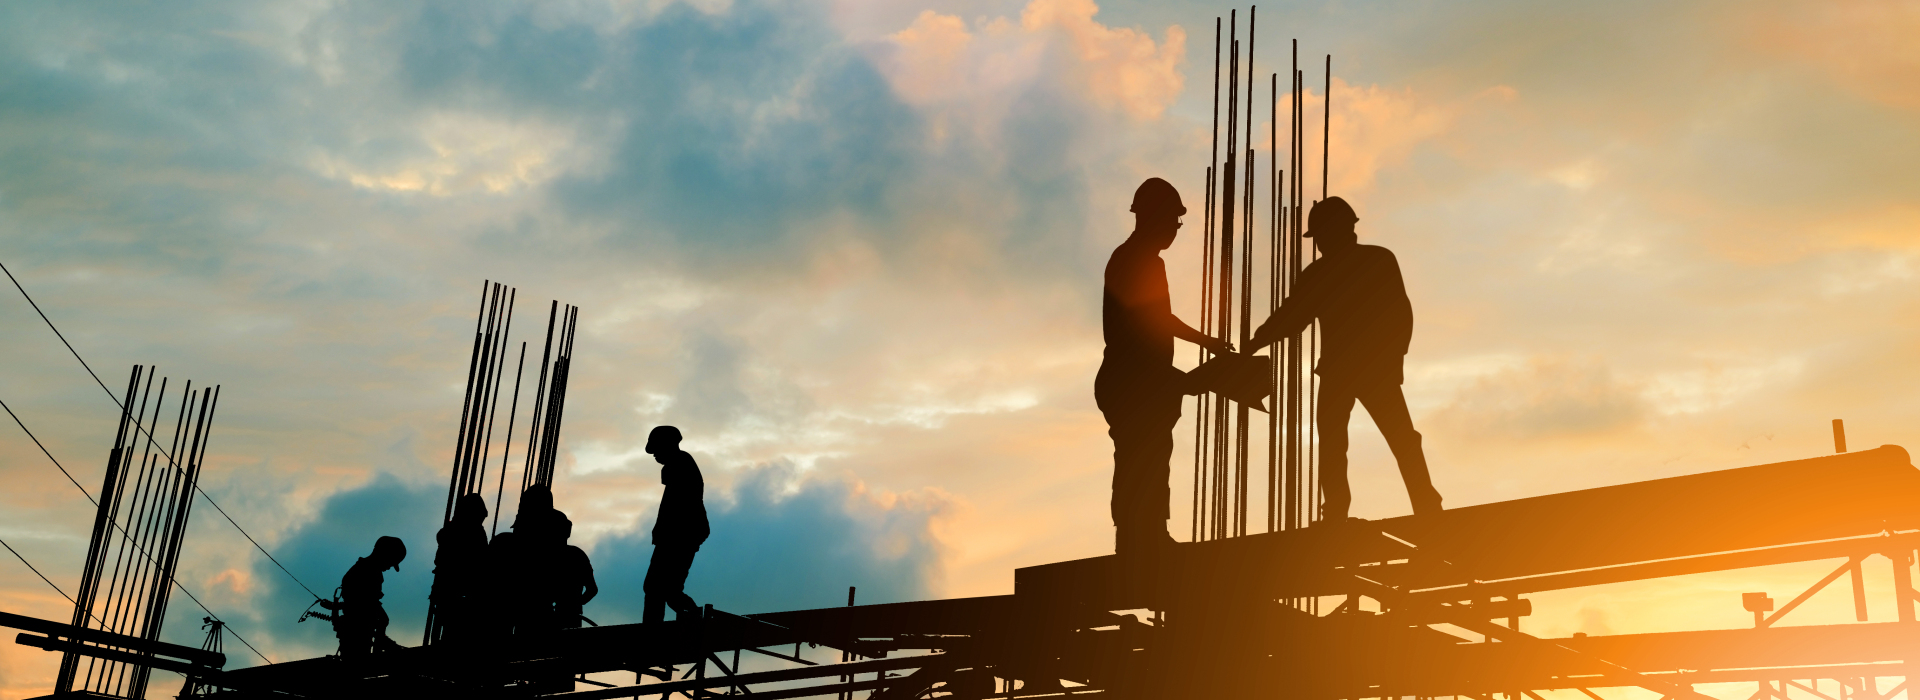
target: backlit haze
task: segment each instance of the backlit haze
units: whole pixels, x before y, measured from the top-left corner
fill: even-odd
[[[1015,567],[1111,553],[1110,446],[1091,391],[1100,356],[1100,269],[1133,225],[1127,200],[1144,177],[1166,177],[1194,210],[1167,258],[1176,313],[1198,325],[1201,215],[1211,120],[1213,20],[1232,6],[1189,2],[577,1],[570,2],[5,3],[0,14],[0,259],[116,393],[135,363],[223,389],[203,487],[298,578],[325,595],[379,534],[402,536],[412,552],[386,585],[395,639],[417,645],[482,280],[519,287],[514,337],[538,347],[550,298],[582,306],[555,496],[597,568],[603,593],[585,611],[601,624],[637,621],[659,470],[641,448],[651,426],[678,425],[705,473],[713,530],[687,587],[697,601],[740,613],[840,605],[852,585],[863,603],[1011,593]],[[1256,43],[1259,113],[1296,37],[1309,75],[1310,191],[1318,193],[1322,56],[1334,54],[1330,191],[1355,203],[1360,239],[1396,251],[1416,310],[1405,390],[1448,507],[1831,453],[1830,420],[1846,419],[1850,447],[1920,446],[1920,285],[1920,11],[1911,3],[1334,3],[1261,5]],[[82,484],[97,492],[118,409],[10,284],[0,287],[0,396]],[[1750,625],[1739,592],[1791,597],[1831,567],[1816,563],[1539,595],[1525,631],[1556,636]],[[276,662],[332,652],[325,622],[293,623],[311,598],[203,501],[192,515],[180,581]],[[10,419],[0,422],[0,537],[71,594],[84,556],[93,508]],[[1354,419],[1354,515],[1372,518],[1410,512],[1390,455],[1361,410]],[[0,554],[0,610],[66,620],[72,607],[11,555]],[[48,693],[58,656],[0,645],[0,700]],[[1182,423],[1173,472],[1175,538],[1187,540],[1192,424]],[[1851,620],[1850,595],[1836,585],[1782,624]],[[164,640],[199,645],[201,610],[175,595]],[[229,637],[230,666],[260,662]],[[1872,560],[1868,584],[1886,586],[1887,562]],[[524,398],[511,463],[525,442]]]

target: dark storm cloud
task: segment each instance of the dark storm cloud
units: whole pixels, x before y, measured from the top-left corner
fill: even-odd
[[[879,498],[853,479],[806,476],[791,467],[766,466],[735,474],[730,490],[710,487],[706,496],[713,532],[696,562],[687,587],[699,602],[737,613],[833,606],[844,601],[845,586],[859,586],[862,603],[891,602],[927,598],[939,573],[940,548],[928,528],[948,505],[938,498]],[[407,543],[408,553],[398,572],[386,572],[383,603],[392,620],[388,634],[409,647],[418,643],[431,582],[437,530],[444,507],[444,490],[436,485],[414,485],[383,474],[368,484],[328,496],[314,517],[275,546],[276,556],[327,596],[356,559],[367,555],[378,536],[393,535]],[[632,623],[640,620],[643,581],[651,553],[651,512],[634,529],[602,537],[590,547],[601,594],[585,611],[600,624]],[[324,621],[289,624],[312,600],[264,558],[254,565],[252,575],[265,586],[253,623],[238,629],[255,638],[269,638],[284,652],[326,653],[335,645],[330,628]],[[175,610],[180,625],[193,616]]]
[[[444,510],[445,490],[428,485],[412,485],[383,474],[365,486],[336,493],[325,500],[314,519],[293,531],[275,547],[276,557],[289,568],[302,574],[321,596],[331,596],[341,577],[357,559],[368,555],[379,536],[398,536],[407,546],[407,556],[398,570],[385,572],[383,605],[391,619],[388,635],[408,646],[418,645],[425,618],[427,594],[431,585],[436,534]],[[296,646],[310,653],[330,653],[336,644],[328,623],[317,620],[287,625],[312,603],[312,597],[281,574],[273,564],[262,559],[254,565],[254,576],[267,587],[258,613],[279,645]]]
[[[771,465],[736,473],[731,493],[709,491],[707,501],[712,533],[696,559],[685,588],[698,603],[737,613],[843,606],[847,586],[858,587],[858,603],[869,604],[928,598],[939,571],[940,547],[929,529],[931,520],[948,506],[942,501],[924,499],[883,505],[852,479],[802,475],[790,466]],[[600,623],[637,621],[641,615],[642,585],[651,552],[650,517],[643,518],[646,528],[600,540],[591,551],[601,595],[586,612]]]

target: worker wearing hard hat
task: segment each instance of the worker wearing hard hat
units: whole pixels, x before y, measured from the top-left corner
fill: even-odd
[[[657,426],[650,433],[644,449],[662,466],[661,475],[664,490],[651,535],[654,550],[643,584],[643,623],[663,622],[666,608],[674,609],[676,620],[698,619],[702,611],[693,599],[683,590],[696,554],[712,532],[703,501],[704,480],[693,456],[681,449],[682,435],[675,426]]]
[[[377,540],[372,553],[356,560],[341,580],[338,601],[318,601],[321,606],[333,611],[334,628],[340,644],[339,654],[344,657],[355,657],[399,647],[385,634],[390,620],[381,603],[384,571],[388,569],[396,570],[406,555],[405,544],[397,537],[383,536]]]
[[[1113,253],[1106,268],[1103,307],[1104,358],[1095,381],[1095,399],[1108,424],[1114,445],[1114,468],[1111,513],[1116,529],[1116,552],[1148,552],[1172,543],[1165,524],[1169,516],[1169,464],[1173,446],[1172,431],[1179,418],[1183,396],[1188,391],[1183,373],[1172,366],[1175,337],[1194,343],[1220,354],[1233,351],[1230,344],[1197,331],[1176,317],[1171,309],[1165,265],[1159,254],[1173,243],[1182,224],[1180,218],[1186,211],[1175,188],[1163,179],[1151,177],[1138,187],[1133,199],[1134,231]]]
[[[1347,476],[1348,422],[1356,400],[1363,403],[1394,455],[1417,515],[1441,512],[1441,497],[1432,485],[1418,432],[1414,428],[1402,390],[1404,357],[1409,347],[1413,325],[1412,310],[1395,256],[1384,247],[1358,244],[1354,226],[1359,217],[1341,197],[1330,197],[1312,206],[1305,235],[1314,239],[1323,256],[1304,269],[1280,308],[1250,337],[1248,348],[1258,348],[1298,334],[1316,318],[1320,320],[1324,339],[1315,373],[1320,377],[1317,418],[1321,449],[1319,478],[1323,495],[1321,520],[1346,520],[1351,499]]]

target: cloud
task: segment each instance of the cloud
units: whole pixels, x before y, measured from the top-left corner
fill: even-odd
[[[429,484],[410,484],[384,473],[363,486],[341,491],[324,498],[314,519],[297,527],[275,545],[276,558],[293,570],[301,572],[320,595],[331,596],[341,577],[357,559],[368,555],[379,536],[398,536],[407,546],[407,556],[398,570],[385,572],[383,604],[391,620],[387,634],[405,646],[417,646],[425,623],[427,594],[431,586],[436,534],[444,508],[445,490]],[[313,601],[307,593],[287,580],[272,563],[262,559],[255,562],[251,578],[266,589],[255,617],[256,625],[245,632],[256,644],[267,643],[266,651],[281,658],[303,658],[332,653],[338,646],[326,621],[312,620],[298,624],[282,623],[293,619]]]
[[[1453,440],[1500,442],[1577,438],[1590,441],[1608,437],[1639,425],[1649,410],[1641,399],[1639,386],[1616,378],[1610,367],[1599,361],[1568,358],[1531,358],[1523,364],[1504,367],[1484,376],[1459,391],[1451,403],[1434,412],[1431,422],[1432,430],[1447,432]]]
[[[713,533],[696,562],[687,589],[700,601],[736,613],[831,606],[847,584],[860,587],[862,602],[889,602],[927,598],[943,583],[946,548],[933,533],[938,521],[952,513],[954,500],[936,489],[902,493],[874,490],[856,478],[805,473],[790,465],[766,465],[730,473],[711,467],[706,499]],[[384,473],[366,484],[326,496],[312,520],[299,525],[273,547],[279,559],[328,595],[349,566],[382,535],[401,537],[409,553],[399,571],[386,572],[383,603],[392,621],[388,634],[406,646],[417,645],[424,618],[445,491],[439,484],[411,484]],[[575,543],[589,547],[602,592],[586,613],[602,624],[639,622],[642,611],[642,584],[651,554],[652,503],[619,515],[624,522],[612,530],[577,527]],[[251,623],[239,629],[271,655],[290,659],[330,653],[336,644],[324,621],[288,624],[311,600],[262,558],[248,571],[220,571],[208,586],[264,587]],[[578,523],[603,522],[607,505],[589,491],[562,487],[555,503]],[[617,470],[627,488],[658,492],[649,465]],[[514,506],[511,496],[503,507],[509,524]]]
[[[955,107],[962,101],[988,101],[1005,110],[1004,100],[1039,86],[1082,94],[1093,104],[1146,121],[1158,120],[1179,96],[1184,85],[1185,30],[1176,24],[1167,28],[1162,42],[1143,30],[1110,27],[1093,19],[1100,9],[1092,0],[1031,0],[1021,11],[1017,24],[1005,16],[982,20],[974,33],[961,17],[925,9],[909,26],[888,36],[876,59],[901,99],[917,106]],[[993,114],[993,110],[971,109],[971,115]]]
[[[1092,0],[1032,0],[1021,12],[1021,28],[1032,33],[1052,28],[1071,37],[1079,58],[1086,64],[1085,79],[1090,92],[1097,103],[1120,106],[1137,118],[1150,119],[1158,117],[1183,88],[1183,77],[1178,68],[1185,54],[1185,31],[1178,25],[1168,27],[1163,45],[1157,47],[1149,34],[1129,28],[1110,28],[1093,20],[1099,8]]]
[[[575,153],[576,138],[569,130],[539,123],[517,124],[497,122],[484,115],[437,114],[406,124],[419,130],[399,141],[384,139],[362,144],[377,153],[335,154],[322,150],[313,155],[313,169],[323,176],[346,181],[357,187],[398,192],[416,192],[439,196],[472,193],[502,194],[537,185],[580,166],[567,161],[580,157]],[[371,156],[374,162],[355,162]]]
[[[685,590],[698,602],[736,613],[843,606],[846,586],[856,586],[861,604],[925,599],[935,594],[943,581],[945,548],[933,533],[936,522],[951,513],[952,499],[939,491],[908,493],[875,492],[855,478],[804,474],[792,465],[766,465],[734,473],[730,490],[709,489],[706,501],[713,533],[695,559]],[[600,623],[639,621],[644,597],[641,587],[652,552],[649,515],[631,532],[600,539],[592,548],[596,579],[602,592],[585,613]]]
[[[502,279],[520,286],[522,320],[556,297],[585,307],[561,453],[561,490],[587,542],[607,541],[606,564],[636,577],[657,484],[639,444],[655,424],[682,425],[741,546],[807,548],[859,575],[800,571],[787,598],[742,588],[717,542],[696,567],[696,593],[733,607],[838,604],[845,584],[883,597],[1006,593],[1015,567],[1106,553],[1110,446],[1090,392],[1099,357],[1099,269],[1131,224],[1125,201],[1144,176],[1165,176],[1199,202],[1210,89],[1188,80],[1186,33],[1218,8],[1048,0],[911,4],[738,2],[101,5],[0,6],[0,255],[107,381],[135,361],[226,387],[206,484],[231,514],[314,586],[329,587],[378,532],[340,521],[356,508],[438,509],[471,338],[474,281]],[[1420,319],[1406,385],[1449,503],[1465,504],[1826,452],[1828,419],[1845,416],[1856,444],[1911,441],[1912,399],[1886,389],[1912,374],[1920,293],[1911,285],[1917,131],[1904,92],[1903,10],[1724,4],[1531,5],[1500,2],[1428,7],[1331,6],[1288,13],[1308,56],[1335,53],[1332,189],[1356,198],[1366,237],[1399,253]],[[0,392],[75,473],[111,439],[112,407],[24,302],[0,302]],[[326,630],[289,622],[302,597],[216,514],[197,515],[182,574],[243,634],[290,656],[332,649]],[[0,525],[63,585],[90,522],[85,504],[23,436],[0,437],[10,494]],[[1355,486],[1387,516],[1406,507],[1382,447],[1359,435]],[[1193,321],[1199,236],[1185,235],[1167,254],[1176,308]],[[7,599],[58,616],[43,583],[16,566]],[[0,651],[9,690],[52,672],[27,652]],[[1773,43],[1742,18],[1816,28]],[[430,519],[386,522],[412,541],[432,535]],[[198,643],[183,602],[169,641]]]
[[[1816,3],[1808,4],[1780,4],[1742,18],[1754,50],[1810,63],[1851,91],[1872,100],[1910,112],[1920,111],[1920,50],[1911,39],[1920,31],[1920,10],[1909,3]]]

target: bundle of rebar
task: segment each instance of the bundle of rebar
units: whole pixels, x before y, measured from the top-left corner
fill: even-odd
[[[542,363],[542,372],[535,394],[536,407],[527,467],[523,473],[522,492],[536,484],[551,487],[553,482],[561,420],[567,393],[578,313],[578,307],[567,305],[563,307],[556,301],[551,308]],[[556,338],[556,317],[559,325]]]
[[[109,455],[71,625],[156,641],[161,633],[198,478],[203,464],[220,387],[193,389],[190,381],[182,391],[170,445],[157,445],[167,397],[167,379],[155,390],[152,369],[135,365],[127,385],[114,445]],[[152,667],[68,652],[63,656],[56,682],[56,695],[80,692],[127,698],[143,698]]]
[[[489,281],[484,282],[458,431],[455,454],[442,525],[451,521],[458,498],[468,494],[484,494],[505,365],[517,289]],[[553,301],[551,305],[535,398],[535,404],[519,494],[536,484],[552,487],[578,308]],[[521,343],[519,351],[492,513],[493,531],[497,532],[526,353],[526,342]],[[441,626],[434,608],[430,603],[422,644],[431,645],[440,638]]]
[[[1294,41],[1294,68],[1290,70],[1288,164],[1280,168],[1279,109],[1281,95],[1277,72],[1272,75],[1270,96],[1272,177],[1267,196],[1269,208],[1265,270],[1256,270],[1256,149],[1252,147],[1254,110],[1254,13],[1251,9],[1244,57],[1237,31],[1237,11],[1216,23],[1213,152],[1206,172],[1201,281],[1201,332],[1234,341],[1245,353],[1256,323],[1252,315],[1255,276],[1266,275],[1269,316],[1277,310],[1308,263],[1317,257],[1317,249],[1302,235],[1306,209],[1304,183],[1306,118],[1304,77],[1298,66],[1298,41]],[[1263,348],[1273,360],[1270,378],[1275,405],[1256,423],[1251,407],[1216,393],[1196,396],[1191,539],[1201,541],[1248,534],[1250,495],[1255,478],[1251,439],[1262,428],[1266,434],[1264,489],[1267,532],[1307,527],[1316,519],[1317,485],[1315,480],[1314,399],[1317,387],[1311,370],[1317,351],[1317,326]],[[1221,67],[1225,58],[1225,163],[1220,163]],[[1323,193],[1325,198],[1330,107],[1323,116]],[[1203,347],[1197,360],[1205,363],[1212,355]],[[1330,93],[1331,56],[1327,57],[1327,80]]]

